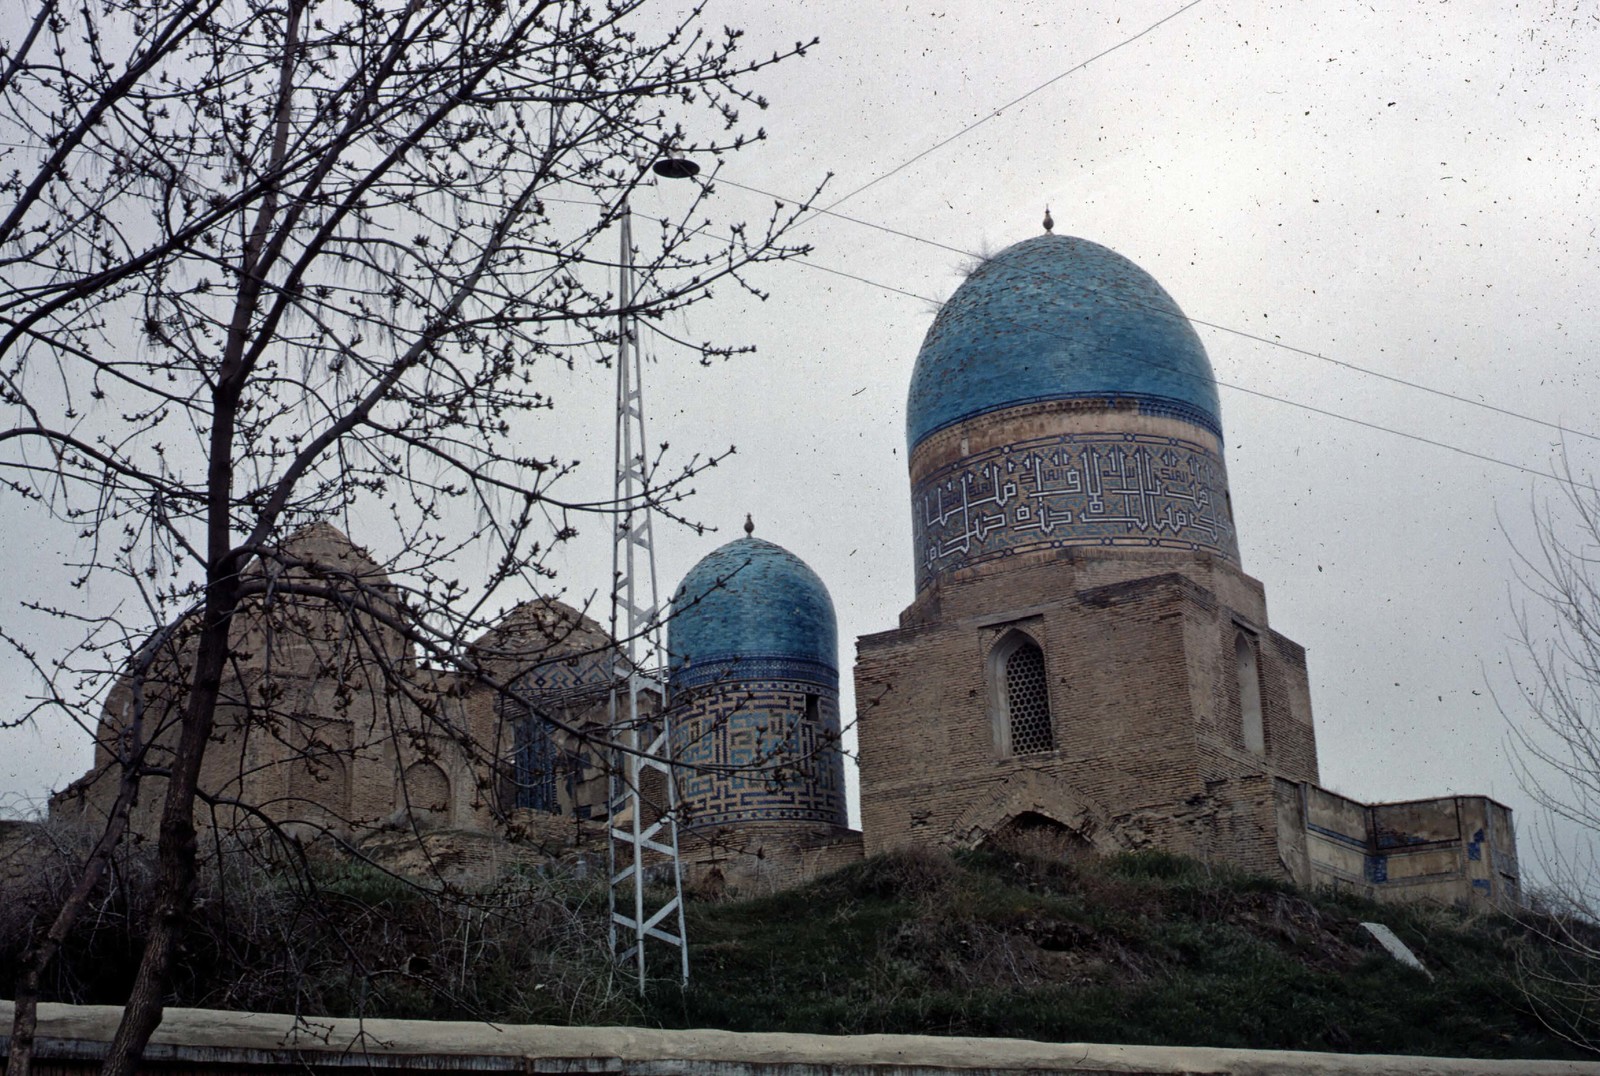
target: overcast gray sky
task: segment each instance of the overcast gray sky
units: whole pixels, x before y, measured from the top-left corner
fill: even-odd
[[[1600,23],[1593,2],[1248,3],[1202,0],[1139,39],[1087,65],[841,205],[837,211],[903,234],[823,216],[803,228],[815,265],[785,264],[757,275],[773,297],[761,303],[727,290],[683,316],[673,331],[760,349],[707,370],[664,342],[645,385],[652,440],[739,451],[700,481],[692,513],[723,530],[705,538],[674,527],[660,533],[664,591],[753,512],[758,533],[806,558],[833,591],[847,671],[856,635],[890,628],[913,591],[903,418],[906,382],[935,305],[959,284],[960,251],[991,251],[1036,234],[1047,202],[1060,231],[1112,246],[1158,278],[1198,326],[1219,378],[1231,485],[1245,570],[1266,584],[1272,626],[1307,647],[1324,785],[1373,801],[1478,791],[1526,807],[1504,753],[1505,730],[1490,693],[1503,692],[1514,583],[1507,530],[1525,542],[1530,503],[1553,487],[1523,472],[1257,396],[1276,396],[1539,470],[1549,470],[1562,439],[1554,430],[1399,386],[1227,331],[1240,331],[1582,430],[1599,430],[1600,268],[1594,165],[1600,158]],[[822,45],[762,80],[770,141],[726,163],[728,180],[795,199],[831,170],[833,198],[849,192],[1183,7],[1181,0],[1127,0],[1101,5],[983,2],[892,4],[814,0],[804,4],[712,3],[709,23],[746,26],[754,54],[818,34]],[[530,420],[525,436],[535,453],[590,459],[583,481],[600,490],[609,482],[611,375],[589,367],[555,380],[556,412]],[[83,772],[90,755],[81,731],[52,725],[0,733],[0,793],[38,794]],[[59,549],[0,559],[1,616],[47,650],[53,637],[14,604],[60,592]],[[604,586],[610,564],[605,528],[593,527],[566,554],[560,583],[578,598]],[[7,551],[36,548],[39,521],[9,512],[0,529]],[[764,219],[770,200],[722,183],[728,207]],[[1567,435],[1575,466],[1600,470],[1600,441]],[[665,186],[635,200],[642,216],[682,195]],[[0,671],[20,691],[15,662]]]

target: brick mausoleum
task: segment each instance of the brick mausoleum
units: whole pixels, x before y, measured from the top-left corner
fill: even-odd
[[[1519,900],[1512,812],[1484,796],[1365,806],[1321,788],[1304,649],[1270,627],[1264,588],[1240,566],[1215,380],[1202,343],[1172,298],[1134,263],[1091,241],[1047,234],[1014,245],[980,265],[940,310],[920,350],[906,408],[916,593],[894,628],[858,639],[855,674],[862,830],[847,825],[835,614],[823,581],[795,555],[750,533],[707,554],[675,590],[668,672],[688,880],[701,887],[785,885],[885,849],[1007,843],[1055,854],[1153,847],[1386,898],[1506,905]],[[593,742],[606,732],[611,642],[595,622],[554,601],[523,605],[469,649],[514,695],[404,661],[353,694],[348,673],[333,675],[352,633],[321,613],[262,612],[239,630],[273,637],[271,669],[250,645],[226,696],[204,783],[214,795],[368,849],[476,875],[512,859],[579,854],[599,834],[608,799]],[[322,524],[291,539],[288,569],[381,592],[389,583],[345,536]],[[115,777],[101,777],[127,719],[126,684],[108,700],[95,770],[55,798],[54,812],[95,814],[109,801]],[[268,695],[296,718],[275,725],[252,719],[251,699]],[[151,794],[134,823],[153,832],[156,795]]]

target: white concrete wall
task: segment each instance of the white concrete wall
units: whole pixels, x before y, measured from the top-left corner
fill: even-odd
[[[643,1076],[975,1076],[1053,1073],[1200,1074],[1319,1076],[1600,1076],[1600,1062],[1501,1061],[1200,1048],[1049,1043],[1019,1040],[893,1035],[837,1036],[611,1028],[516,1026],[469,1023],[309,1018],[298,1024],[288,1015],[169,1009],[146,1054],[152,1073],[176,1062],[191,1076],[236,1074],[299,1063],[358,1069],[374,1075],[400,1071],[493,1072]],[[114,1007],[81,1007],[41,1004],[38,1057],[61,1059],[52,1069],[63,1076],[92,1072],[121,1011]],[[0,1001],[0,1034],[9,1035],[13,1007]]]

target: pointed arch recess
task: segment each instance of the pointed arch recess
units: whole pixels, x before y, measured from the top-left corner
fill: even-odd
[[[1254,636],[1241,629],[1235,632],[1234,652],[1240,715],[1240,729],[1243,742],[1247,750],[1258,755],[1265,755],[1265,732],[1261,693],[1258,642]]]
[[[990,649],[986,664],[996,745],[1000,756],[1034,755],[1055,751],[1056,745],[1043,648],[1033,636],[1020,629],[1013,628],[1005,632]]]

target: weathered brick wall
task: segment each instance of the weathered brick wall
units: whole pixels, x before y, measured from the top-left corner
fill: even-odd
[[[989,595],[984,582],[995,575],[1016,580],[1007,589],[1026,606],[1039,598],[1029,599],[1028,595],[1073,593],[1107,585],[1169,574],[1181,574],[1212,594],[1219,603],[1262,625],[1268,620],[1263,584],[1222,558],[1205,553],[1179,554],[1163,551],[1116,550],[1104,551],[1075,546],[1021,554],[999,561],[950,572],[920,594],[900,615],[900,628],[999,611],[987,605]]]
[[[1056,810],[1106,817],[1143,805],[1172,802],[1195,788],[1195,770],[1188,683],[1182,665],[1182,598],[1175,585],[1097,588],[1086,600],[1075,593],[1073,574],[1024,571],[989,575],[966,589],[983,589],[982,600],[947,601],[943,622],[861,639],[857,674],[862,776],[862,814],[868,852],[915,843],[946,843],[954,838],[956,820],[1027,774],[1039,774],[1072,793]],[[1045,651],[1056,751],[1004,759],[998,756],[986,660],[989,647],[1011,628],[1027,632]],[[965,828],[1005,822],[966,817]],[[975,605],[988,615],[952,616]],[[1003,798],[994,813],[1009,809]]]
[[[826,826],[790,826],[778,824],[747,824],[682,832],[680,836],[685,888],[704,897],[761,895],[798,885],[863,859],[862,833],[842,827]]]
[[[1280,873],[1273,777],[1315,779],[1316,765],[1303,651],[1268,628],[1260,585],[1217,557],[1078,552],[968,572],[933,586],[905,616],[902,629],[860,639],[856,675],[860,725],[863,829],[868,852],[914,844],[972,843],[1019,813],[1042,813],[1102,848],[1154,846]],[[1012,629],[1028,633],[1046,652],[1056,750],[1040,754],[1002,758],[994,723],[989,648]],[[1243,742],[1233,637],[1243,625],[1260,639],[1260,675],[1267,750],[1257,755]]]
[[[0,819],[0,891],[7,894],[8,900],[20,897],[41,875],[43,862],[54,856],[54,851],[47,840],[44,828],[39,822]]]
[[[235,620],[232,659],[199,783],[208,795],[250,807],[197,807],[197,822],[232,832],[259,828],[265,818],[307,838],[326,830],[346,837],[403,828],[492,832],[515,803],[504,793],[514,739],[496,690],[418,668],[401,634],[380,623],[357,622],[319,598],[245,609]],[[564,670],[577,661],[609,660],[604,634],[593,622],[556,602],[535,602],[520,606],[470,647],[467,657],[495,679],[510,683],[544,663],[565,694],[550,712],[575,730],[606,721],[605,698],[569,698]],[[94,826],[104,821],[118,788],[117,755],[135,711],[133,685],[127,678],[112,689],[102,715],[93,770],[52,799],[52,815]],[[319,524],[297,534],[285,548],[290,561],[315,566],[291,568],[383,599],[393,590],[372,559],[331,526]],[[193,640],[182,630],[154,665],[144,692],[144,735],[153,737],[148,763],[160,767],[171,758],[193,658]],[[604,782],[597,765],[559,774],[560,810],[566,816],[604,802]],[[146,777],[130,820],[135,833],[155,833],[166,788],[162,777]],[[556,729],[551,733],[560,754],[578,736]]]
[[[1194,691],[1199,768],[1203,781],[1262,774],[1315,783],[1319,776],[1304,649],[1263,624],[1215,601],[1195,601],[1188,618],[1189,670]],[[1243,734],[1241,681],[1236,662],[1235,640],[1242,631],[1255,640],[1259,669],[1258,681],[1264,730],[1264,751],[1258,754],[1247,747]]]
[[[515,868],[531,868],[557,861],[571,862],[587,856],[603,863],[604,850],[595,833],[585,833],[585,843],[568,840],[506,840],[500,836],[467,830],[442,829],[420,832],[393,830],[366,833],[357,845],[362,857],[390,871],[428,882],[458,885],[487,885]],[[569,821],[567,837],[578,835]]]

